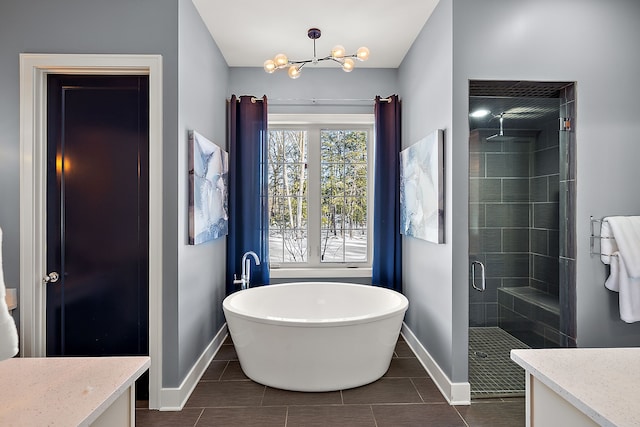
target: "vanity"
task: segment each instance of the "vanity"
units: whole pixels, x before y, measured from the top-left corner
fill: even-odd
[[[577,426],[640,426],[640,406],[638,400],[640,385],[640,348],[564,349],[541,349],[511,350],[511,358],[526,370],[526,425],[531,427],[554,426],[572,427]]]
[[[53,425],[76,426],[135,426],[135,381],[150,367],[150,358],[146,356],[129,357],[62,357],[40,358],[12,358],[0,362],[0,376],[4,385],[0,388],[0,426],[40,426]]]

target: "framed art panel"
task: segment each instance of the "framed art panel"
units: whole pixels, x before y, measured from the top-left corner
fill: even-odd
[[[214,143],[195,131],[189,131],[189,244],[200,244],[224,236],[228,234],[228,153]]]
[[[400,152],[400,220],[401,234],[437,243],[444,243],[444,175],[443,130],[438,129]]]

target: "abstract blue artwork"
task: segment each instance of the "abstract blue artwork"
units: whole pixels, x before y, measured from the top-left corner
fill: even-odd
[[[228,153],[214,143],[195,131],[189,131],[189,244],[200,244],[224,236],[228,234]]]
[[[444,243],[444,218],[443,165],[444,161],[443,148],[443,130],[437,130],[400,152],[400,232],[404,235],[414,237],[436,243]]]

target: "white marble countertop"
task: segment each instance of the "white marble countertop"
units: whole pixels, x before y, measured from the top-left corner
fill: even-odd
[[[0,362],[0,426],[86,426],[94,421],[141,375],[150,367],[150,358],[146,356],[127,357],[13,358]]]
[[[511,358],[535,377],[601,426],[640,426],[640,352],[640,348],[606,348],[604,349],[541,349],[511,350]]]

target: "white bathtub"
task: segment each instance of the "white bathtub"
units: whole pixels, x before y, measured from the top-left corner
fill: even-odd
[[[311,392],[340,390],[368,384],[380,378],[388,370],[408,302],[402,294],[388,289],[365,285],[325,282],[301,282],[252,288],[237,292],[223,299],[223,308],[241,367],[247,376],[258,383],[280,389]]]

